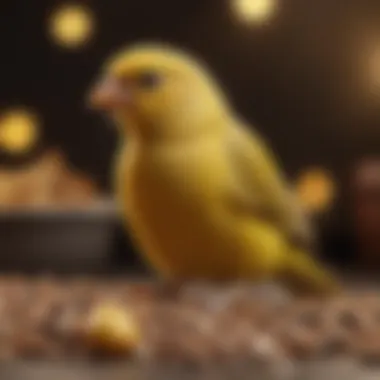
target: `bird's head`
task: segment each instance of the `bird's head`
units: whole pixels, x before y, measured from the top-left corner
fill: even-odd
[[[211,128],[216,128],[218,123],[212,123],[226,111],[226,104],[224,97],[212,78],[200,64],[184,53],[175,49],[159,45],[141,45],[123,51],[114,57],[106,64],[98,82],[90,93],[90,103],[92,107],[109,113],[117,122],[122,130],[148,138],[186,137],[204,132],[212,132]]]

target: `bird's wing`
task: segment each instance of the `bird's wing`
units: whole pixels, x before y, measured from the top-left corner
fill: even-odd
[[[230,191],[231,203],[234,207],[240,207],[242,212],[247,212],[266,219],[275,225],[289,237],[295,244],[310,247],[314,245],[314,239],[309,221],[279,168],[275,158],[261,137],[254,131],[250,130],[244,126],[232,129],[227,143],[228,147],[230,168],[233,179],[233,187]]]

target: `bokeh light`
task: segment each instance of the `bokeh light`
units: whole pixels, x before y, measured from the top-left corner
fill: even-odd
[[[0,149],[4,150],[11,153],[18,154],[23,153],[31,149],[38,140],[39,122],[36,115],[24,109],[12,109],[0,113]]]
[[[60,7],[53,12],[49,21],[49,33],[53,40],[59,45],[68,48],[78,48],[89,42],[94,33],[95,25],[94,17],[91,10],[81,5],[72,4],[68,4]]]
[[[370,51],[368,61],[369,82],[372,89],[379,89],[380,87],[380,43],[378,46],[374,46],[372,50]]]
[[[307,211],[312,212],[322,212],[328,209],[331,205],[334,199],[336,191],[335,183],[332,174],[321,168],[312,168],[304,171],[299,177],[296,183],[296,189],[299,199]]]
[[[277,0],[232,0],[232,6],[234,11],[236,15],[241,21],[252,24],[262,24],[270,20],[276,11],[278,5]]]

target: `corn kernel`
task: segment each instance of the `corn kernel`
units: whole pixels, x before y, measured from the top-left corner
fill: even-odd
[[[129,353],[135,349],[140,340],[140,331],[137,323],[131,314],[119,307],[107,305],[102,305],[94,310],[90,316],[87,328],[87,338],[92,347],[104,351],[111,353]]]

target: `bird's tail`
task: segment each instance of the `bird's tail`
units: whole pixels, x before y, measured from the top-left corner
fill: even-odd
[[[312,295],[327,296],[341,293],[341,287],[335,276],[326,269],[311,256],[304,252],[299,250],[295,250],[288,255],[287,254],[286,263],[282,274],[284,280],[291,290],[292,290],[297,294]]]

